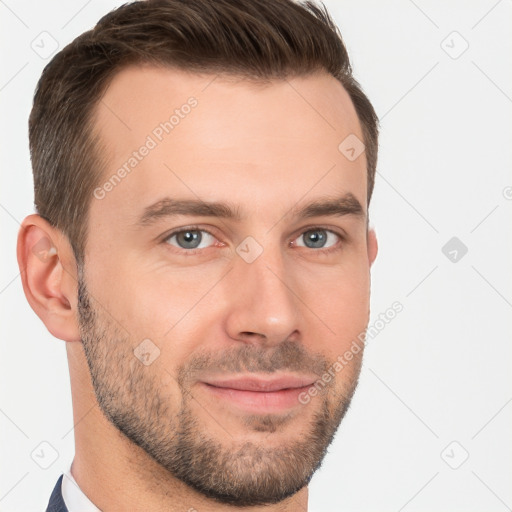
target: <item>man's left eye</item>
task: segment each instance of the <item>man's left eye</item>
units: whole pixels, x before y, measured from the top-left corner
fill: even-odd
[[[303,240],[304,242],[304,246],[297,242],[293,245],[315,249],[321,248],[320,249],[328,248],[336,245],[337,241],[341,239],[340,235],[330,230],[322,228],[313,228],[301,234],[296,240],[298,241]]]

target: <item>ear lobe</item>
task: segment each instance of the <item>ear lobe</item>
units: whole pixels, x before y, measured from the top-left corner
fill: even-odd
[[[60,339],[67,341],[80,341],[77,318],[76,303],[77,284],[76,277],[76,262],[74,268],[70,263],[75,261],[70,245],[62,234],[39,215],[33,214],[24,219],[18,234],[17,255],[24,292],[29,304],[45,325],[51,334]]]
[[[368,257],[370,268],[377,257],[378,249],[378,243],[374,227],[368,230],[367,239]]]

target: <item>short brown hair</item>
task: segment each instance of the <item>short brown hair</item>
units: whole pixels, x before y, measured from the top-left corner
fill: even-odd
[[[350,96],[360,121],[366,148],[367,170],[367,199],[369,204],[373,189],[377,157],[378,137],[378,119],[370,102],[353,76],[347,52],[338,29],[324,6],[308,1],[300,4],[292,0],[147,0],[125,4],[104,16],[93,29],[82,34],[57,54],[45,68],[38,83],[29,122],[29,138],[34,181],[36,211],[52,225],[58,228],[68,237],[79,265],[83,262],[90,204],[94,188],[102,177],[99,138],[94,135],[93,112],[114,75],[127,65],[145,63],[170,66],[187,71],[230,74],[256,80],[282,79],[292,76],[305,76],[318,71],[326,71],[340,81]]]

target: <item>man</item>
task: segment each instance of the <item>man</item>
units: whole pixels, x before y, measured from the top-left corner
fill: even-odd
[[[152,0],[122,5],[56,55],[43,72],[35,96],[29,126],[37,213],[25,218],[19,233],[18,256],[24,290],[30,305],[55,337],[66,341],[73,401],[75,456],[69,471],[57,480],[47,511],[132,511],[307,510],[308,482],[321,463],[354,394],[361,365],[365,329],[369,319],[370,269],[378,251],[375,233],[368,226],[368,208],[373,187],[377,154],[377,120],[374,110],[352,75],[345,47],[327,11],[313,4],[300,5],[289,0]]]

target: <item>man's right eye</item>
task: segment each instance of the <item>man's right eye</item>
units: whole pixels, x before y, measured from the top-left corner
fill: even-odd
[[[163,241],[164,242],[186,252],[190,252],[196,249],[200,250],[211,246],[216,239],[209,231],[193,227],[181,228],[169,234]]]

